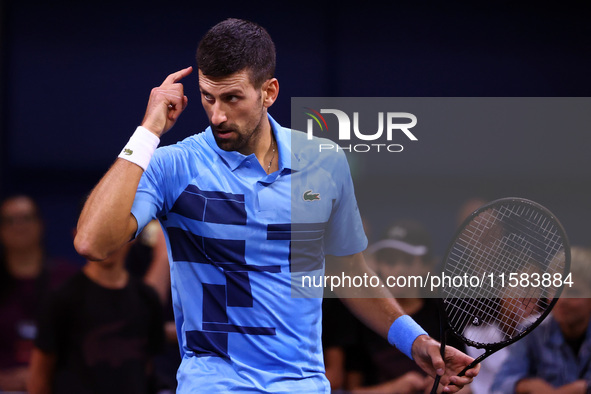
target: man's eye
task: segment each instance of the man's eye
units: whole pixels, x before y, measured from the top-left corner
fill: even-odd
[[[213,97],[209,94],[204,93],[203,96],[206,101],[213,101]]]
[[[227,97],[227,101],[232,102],[234,102],[238,101],[238,96],[237,96],[232,95]]]

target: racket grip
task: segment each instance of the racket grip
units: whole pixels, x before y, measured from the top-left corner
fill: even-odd
[[[441,344],[440,351],[441,356],[445,361],[445,353],[446,339],[446,335],[444,331],[442,330]],[[436,375],[433,386],[431,392],[431,394],[436,394],[438,386],[440,382],[441,377],[440,375]]]
[[[466,367],[460,372],[459,372],[457,376],[460,376],[458,377],[464,376],[467,371],[468,370],[472,368],[477,365],[479,361],[478,360],[474,360],[473,362]]]
[[[431,394],[436,394],[437,390],[441,377],[440,375],[437,375],[435,378],[433,386],[431,392]]]
[[[466,371],[472,368],[476,365],[478,360],[476,360],[466,367],[460,372],[456,375],[460,377],[465,375]],[[437,388],[439,384],[441,377],[440,375],[437,375],[435,379],[434,384],[431,391],[431,394],[436,394]],[[449,384],[453,385],[453,382]]]

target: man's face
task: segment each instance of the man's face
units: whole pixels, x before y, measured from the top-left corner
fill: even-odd
[[[0,208],[0,241],[8,249],[17,249],[22,250],[40,245],[42,234],[42,224],[33,201],[26,197],[17,197],[5,201]]]
[[[556,321],[558,322],[561,327],[566,326],[566,327],[588,322],[591,317],[591,298],[588,289],[578,289],[574,288],[566,291],[565,296],[560,298],[557,302],[552,312]],[[579,298],[570,298],[572,297],[581,297]]]
[[[222,149],[228,151],[237,151],[246,155],[253,153],[260,133],[261,125],[266,117],[266,108],[263,102],[262,94],[265,84],[259,89],[255,89],[250,80],[250,74],[246,69],[228,76],[220,78],[211,78],[204,75],[199,70],[199,86],[201,93],[201,101],[209,120],[217,145]]]

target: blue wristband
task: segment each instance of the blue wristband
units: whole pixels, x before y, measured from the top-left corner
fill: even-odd
[[[388,333],[388,342],[394,346],[410,358],[413,359],[411,352],[412,345],[418,336],[423,335],[428,335],[426,331],[420,326],[408,315],[402,315],[393,322]]]

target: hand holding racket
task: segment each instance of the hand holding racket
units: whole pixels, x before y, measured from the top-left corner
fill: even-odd
[[[549,313],[559,298],[570,269],[570,249],[565,231],[555,216],[544,207],[534,202],[518,198],[504,198],[485,205],[474,212],[461,225],[448,249],[441,268],[441,280],[439,306],[441,322],[441,355],[447,354],[446,345],[446,335],[453,335],[469,346],[484,349],[484,353],[477,358],[460,372],[460,376],[490,355],[522,338],[538,326]],[[441,378],[438,374],[431,392],[436,393]]]
[[[466,385],[471,383],[473,379],[478,373],[480,368],[479,364],[472,364],[473,358],[458,350],[450,346],[445,346],[445,355],[441,355],[440,344],[432,338],[427,336],[419,336],[413,344],[413,358],[419,367],[432,376],[438,375],[443,388],[448,387],[450,393],[458,391]],[[461,371],[465,372],[462,376],[458,376]],[[471,368],[465,368],[470,364]],[[431,383],[425,382],[429,385]]]

